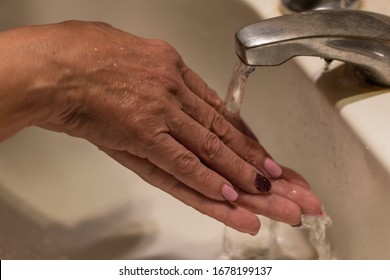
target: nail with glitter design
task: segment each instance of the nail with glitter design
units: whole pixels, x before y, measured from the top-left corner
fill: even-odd
[[[256,187],[258,191],[262,192],[266,192],[270,191],[271,187],[271,184],[269,180],[263,176],[258,173],[256,174],[255,183],[255,187]]]

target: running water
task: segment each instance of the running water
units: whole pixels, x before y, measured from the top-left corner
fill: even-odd
[[[333,260],[337,259],[336,255],[333,251],[326,237],[326,229],[331,225],[331,221],[330,217],[324,214],[322,217],[314,216],[302,216],[302,228],[309,230],[309,241],[314,248],[317,252],[319,260]]]
[[[348,2],[348,0],[341,0],[340,3],[340,9],[344,9],[347,8]]]
[[[223,238],[224,248],[225,252],[223,254],[224,258],[232,257],[241,259],[252,258],[263,259],[267,257],[271,259],[279,258],[283,258],[283,255],[279,255],[283,250],[278,243],[278,233],[275,221],[270,221],[268,225],[268,229],[262,227],[262,232],[266,231],[268,233],[267,244],[267,248],[261,247],[263,245],[253,244],[252,250],[258,251],[248,255],[248,249],[245,254],[234,245],[241,247],[240,242],[236,242],[232,240],[236,237],[229,235],[229,229],[225,227],[225,232]],[[223,114],[229,121],[237,119],[240,113],[240,109],[244,98],[246,81],[255,68],[238,61],[234,66],[232,78],[229,83],[228,90],[225,98]],[[315,216],[302,216],[302,229],[308,231],[309,241],[316,251],[319,259],[337,259],[329,244],[326,237],[326,230],[331,224],[331,218],[325,215],[321,217]],[[256,252],[256,256],[252,254]]]
[[[244,97],[246,81],[249,76],[255,69],[254,67],[248,66],[240,61],[238,61],[235,65],[233,69],[233,74],[229,84],[227,93],[225,99],[224,105],[225,109],[225,113],[234,115],[238,115],[240,111],[241,105]]]

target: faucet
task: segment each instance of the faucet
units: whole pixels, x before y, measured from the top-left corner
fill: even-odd
[[[293,12],[301,12],[311,10],[334,9],[356,9],[359,5],[360,0],[281,0],[282,7],[283,11],[290,13]]]
[[[258,22],[244,27],[236,32],[236,53],[242,62],[250,66],[258,66],[279,65],[296,56],[317,56],[329,60],[338,60],[355,65],[361,74],[370,80],[381,85],[390,86],[390,17],[379,14],[364,11],[346,10],[321,10],[294,14],[277,17]]]

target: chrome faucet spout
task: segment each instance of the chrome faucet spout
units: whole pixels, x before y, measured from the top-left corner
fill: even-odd
[[[356,65],[363,75],[375,82],[390,87],[390,17],[370,12],[346,10],[322,10],[310,12],[294,14],[273,18],[255,23],[244,27],[236,33],[236,53],[245,64],[253,66],[280,65],[294,56],[316,56],[331,60],[338,60]]]

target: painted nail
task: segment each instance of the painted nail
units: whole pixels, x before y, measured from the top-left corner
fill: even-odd
[[[221,192],[223,197],[228,201],[232,201],[231,202],[235,201],[238,197],[238,193],[230,186],[225,184],[226,185],[223,185]]]
[[[256,187],[258,191],[262,192],[266,192],[270,191],[271,187],[271,184],[269,180],[263,176],[258,173],[256,174],[255,183],[255,187]]]
[[[282,173],[282,168],[274,161],[270,158],[266,158],[264,163],[264,167],[265,169],[272,178],[277,178],[281,177]]]

